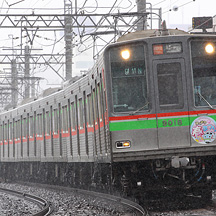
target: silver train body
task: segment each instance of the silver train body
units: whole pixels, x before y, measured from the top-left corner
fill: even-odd
[[[81,187],[95,186],[110,189],[115,187],[127,194],[150,190],[173,189],[185,190],[208,197],[214,187],[216,179],[215,173],[216,147],[216,102],[214,98],[216,94],[216,36],[208,35],[191,35],[178,30],[168,30],[168,35],[161,36],[153,31],[131,33],[120,38],[119,42],[109,45],[91,70],[84,76],[77,79],[73,78],[64,88],[56,92],[10,110],[0,113],[0,143],[1,177],[7,179],[17,179],[56,183]]]

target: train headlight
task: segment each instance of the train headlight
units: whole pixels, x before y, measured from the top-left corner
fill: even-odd
[[[216,48],[212,45],[214,44],[210,44],[210,43],[206,45],[205,48],[206,53],[210,54],[214,53],[215,49]]]
[[[115,142],[116,146],[116,148],[129,148],[131,146],[131,142],[128,140],[126,141],[119,141]]]
[[[124,60],[128,60],[130,57],[130,52],[127,48],[125,51],[124,49],[121,53],[121,55]]]

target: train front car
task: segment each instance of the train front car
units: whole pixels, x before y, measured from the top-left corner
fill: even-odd
[[[216,64],[215,57],[216,37],[207,35],[191,35],[177,31],[178,35],[172,35],[152,37],[145,37],[137,39],[132,39],[109,46],[105,51],[105,67],[109,122],[110,133],[112,148],[113,176],[113,183],[122,188],[125,193],[132,193],[156,190],[174,190],[185,191],[211,198],[211,191],[214,187],[215,180],[216,144]]]

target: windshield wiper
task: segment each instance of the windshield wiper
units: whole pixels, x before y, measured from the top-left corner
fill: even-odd
[[[139,111],[143,109],[147,106],[148,106],[149,102],[148,101],[145,105],[132,112],[129,113],[129,115],[133,115]]]
[[[199,91],[196,91],[196,92],[201,99],[205,101],[208,106],[212,109],[215,110],[215,109],[204,97]]]
[[[114,108],[125,107],[125,108],[129,106],[126,104],[120,104],[118,105],[114,105]]]

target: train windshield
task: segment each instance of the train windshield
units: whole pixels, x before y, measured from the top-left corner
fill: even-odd
[[[129,45],[131,46],[114,48],[110,52],[111,65],[112,83],[112,88],[113,106],[114,112],[132,112],[142,110],[148,110],[147,92],[146,69],[144,55],[144,49],[143,45]]]
[[[207,41],[203,41],[197,40],[199,41],[192,41],[191,44],[192,62],[193,74],[194,94],[195,102],[195,106],[207,106],[216,105],[216,53],[215,48],[216,50],[216,41],[212,42]]]

